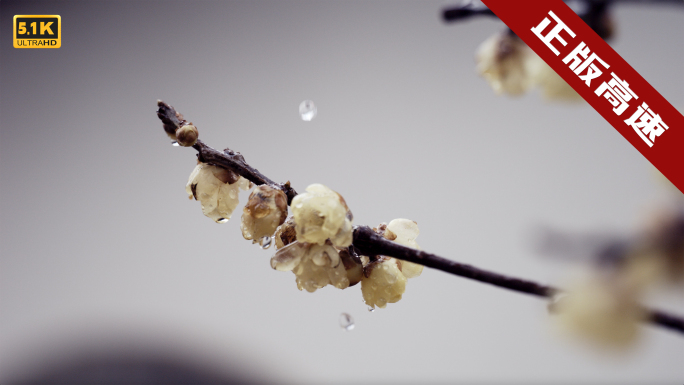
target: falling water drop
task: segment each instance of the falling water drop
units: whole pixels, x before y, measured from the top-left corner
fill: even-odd
[[[317,109],[312,100],[306,100],[300,103],[299,110],[300,116],[303,121],[310,121],[314,119],[317,114]]]
[[[264,236],[258,242],[262,249],[267,249],[271,246],[272,242],[272,238],[268,236]]]
[[[370,306],[368,306],[368,311],[372,313],[373,312],[375,311],[375,308]]]
[[[172,146],[177,147],[181,146],[180,145],[177,141],[173,141],[171,142]]]
[[[354,321],[352,317],[348,314],[346,313],[341,313],[339,317],[339,322],[341,327],[346,330],[349,331],[353,330],[355,327]]]
[[[222,224],[227,223],[228,221],[228,219],[224,218],[220,218],[216,220],[217,223]]]

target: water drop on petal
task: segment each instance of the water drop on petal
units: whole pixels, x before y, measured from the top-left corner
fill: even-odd
[[[220,218],[216,220],[217,223],[222,224],[227,223],[228,221],[228,219],[224,218]]]
[[[341,313],[339,317],[339,322],[341,327],[346,330],[349,331],[353,330],[355,327],[354,320],[349,314],[345,313]]]
[[[368,307],[368,311],[372,313],[372,312],[376,311],[374,310],[376,309],[370,306]]]
[[[268,236],[264,236],[258,242],[262,249],[267,249],[271,246],[272,242],[272,238]]]
[[[300,103],[299,110],[300,116],[303,121],[311,121],[317,114],[317,109],[312,100],[306,100]]]
[[[177,141],[173,141],[171,142],[172,146],[177,147],[181,146],[180,145]]]

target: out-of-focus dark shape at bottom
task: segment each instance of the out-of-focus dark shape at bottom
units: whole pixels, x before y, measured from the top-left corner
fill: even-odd
[[[86,384],[109,385],[143,385],[194,384],[259,384],[263,383],[238,370],[232,369],[220,372],[176,358],[166,356],[119,353],[115,354],[88,354],[84,352],[80,357],[76,357],[48,369],[39,368],[29,377],[10,382],[10,384],[60,384],[77,385]]]

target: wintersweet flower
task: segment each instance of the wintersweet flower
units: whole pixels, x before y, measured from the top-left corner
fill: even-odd
[[[293,199],[291,205],[293,213],[298,242],[313,243],[323,246],[329,238],[336,247],[348,247],[352,242],[352,216],[343,198],[336,192],[321,184],[313,184],[307,187],[306,192],[298,195]]]
[[[223,223],[228,220],[239,203],[238,199],[239,189],[247,190],[251,187],[251,183],[246,179],[227,169],[205,163],[199,163],[192,172],[186,185],[186,191],[190,199],[194,199],[200,201],[204,215],[212,219],[218,223]]]

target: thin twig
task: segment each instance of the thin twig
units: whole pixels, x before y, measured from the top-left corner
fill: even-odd
[[[197,142],[193,147],[198,151],[198,158],[201,162],[208,163],[230,169],[240,175],[257,185],[261,185],[266,184],[281,189],[287,196],[289,205],[297,193],[290,185],[289,181],[283,184],[275,182],[268,178],[257,170],[247,164],[243,156],[238,152],[233,151],[227,148],[221,152],[207,145],[198,139]]]
[[[556,288],[531,281],[508,276],[488,271],[469,265],[456,262],[433,254],[403,246],[385,239],[375,232],[369,226],[355,226],[352,245],[360,254],[370,256],[382,255],[416,263],[452,274],[507,289],[548,299],[561,290]],[[288,196],[288,205],[297,192],[289,186],[289,182],[284,184],[277,184],[247,164],[241,154],[227,149],[221,152],[199,141],[192,147],[199,152],[198,157],[200,161],[214,164],[231,170],[251,181],[257,185],[267,184],[281,187]],[[684,334],[684,318],[666,313],[658,310],[648,310],[647,320],[653,324],[673,330]],[[158,115],[168,133],[167,125],[178,125],[186,122],[178,112],[171,106],[160,100],[158,104]]]
[[[282,190],[287,196],[289,205],[297,193],[290,185],[289,181],[285,183],[276,183],[261,173],[256,169],[247,164],[243,156],[238,152],[233,151],[227,148],[221,152],[207,145],[200,140],[197,140],[197,144],[191,146],[198,151],[198,158],[201,162],[214,164],[231,170],[257,185],[261,185],[266,184]],[[162,122],[167,133],[172,133],[178,128],[187,123],[183,116],[179,113],[170,105],[158,99],[157,104],[158,108],[157,115]]]

